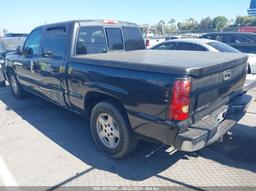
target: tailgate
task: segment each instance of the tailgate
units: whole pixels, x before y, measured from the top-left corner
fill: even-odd
[[[204,75],[202,73],[202,77],[192,77],[191,103],[190,108],[190,115],[193,122],[197,121],[208,115],[222,106],[227,104],[235,97],[242,93],[247,71],[247,59],[239,59],[228,63],[218,64],[218,69],[214,68],[215,73]],[[207,71],[211,70],[209,67]]]

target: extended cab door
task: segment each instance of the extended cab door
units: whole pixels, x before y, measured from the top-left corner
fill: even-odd
[[[36,72],[35,71],[34,64],[38,57],[40,53],[40,47],[42,36],[42,29],[40,28],[33,31],[32,31],[25,42],[22,50],[22,54],[18,55],[17,53],[13,59],[13,65],[14,65],[17,76],[20,83],[33,90],[38,90],[38,76]]]
[[[65,64],[67,59],[66,56],[66,40],[67,42],[66,27],[56,27],[54,28],[47,28],[44,33],[44,36],[42,50],[42,54],[37,60],[36,65],[37,71],[39,78],[40,93],[45,97],[54,102],[60,105],[65,106],[64,95],[65,90],[64,86],[65,68]]]

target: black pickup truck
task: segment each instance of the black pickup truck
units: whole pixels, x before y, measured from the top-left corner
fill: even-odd
[[[137,144],[139,139],[145,139],[155,141],[173,146],[177,149],[190,152],[198,150],[216,141],[225,135],[237,122],[244,114],[252,97],[244,95],[242,91],[247,71],[247,57],[243,54],[234,54],[199,52],[175,52],[145,50],[144,42],[138,27],[134,24],[125,22],[90,20],[86,21],[74,21],[48,25],[38,27],[31,32],[22,48],[18,48],[15,54],[9,54],[6,58],[6,73],[8,77],[13,95],[18,98],[22,98],[25,92],[31,92],[65,108],[80,114],[89,116],[92,135],[98,147],[112,158],[121,158],[133,151]]]

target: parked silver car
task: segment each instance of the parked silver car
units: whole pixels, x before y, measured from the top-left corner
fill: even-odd
[[[192,51],[205,51],[216,52],[237,53],[241,53],[241,52],[234,48],[228,45],[218,41],[206,39],[174,39],[176,40],[165,41],[167,42],[160,43],[151,48],[151,49],[156,50],[178,50],[185,51],[183,50]],[[248,69],[248,73],[247,78],[245,84],[245,89],[249,88],[256,83],[256,54],[248,54],[249,56],[248,62],[249,64]]]
[[[3,37],[5,38],[0,38],[0,86],[5,86],[5,82],[6,78],[4,75],[3,68],[4,70],[4,61],[6,54],[10,53],[15,51],[17,47],[23,45],[24,42],[26,38],[24,37]]]

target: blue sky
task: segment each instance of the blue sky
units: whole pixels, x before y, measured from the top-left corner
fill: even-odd
[[[28,32],[36,26],[46,23],[50,23],[68,20],[79,19],[114,19],[134,22],[138,24],[142,24],[146,23],[153,24],[162,19],[167,21],[173,18],[179,22],[191,17],[199,20],[203,17],[209,16],[214,17],[214,16],[223,15],[229,18],[234,18],[239,15],[247,15],[247,10],[251,0],[153,0],[83,0],[43,0],[39,1],[31,0],[6,0],[1,2],[0,21],[0,28],[6,28],[10,32]]]

